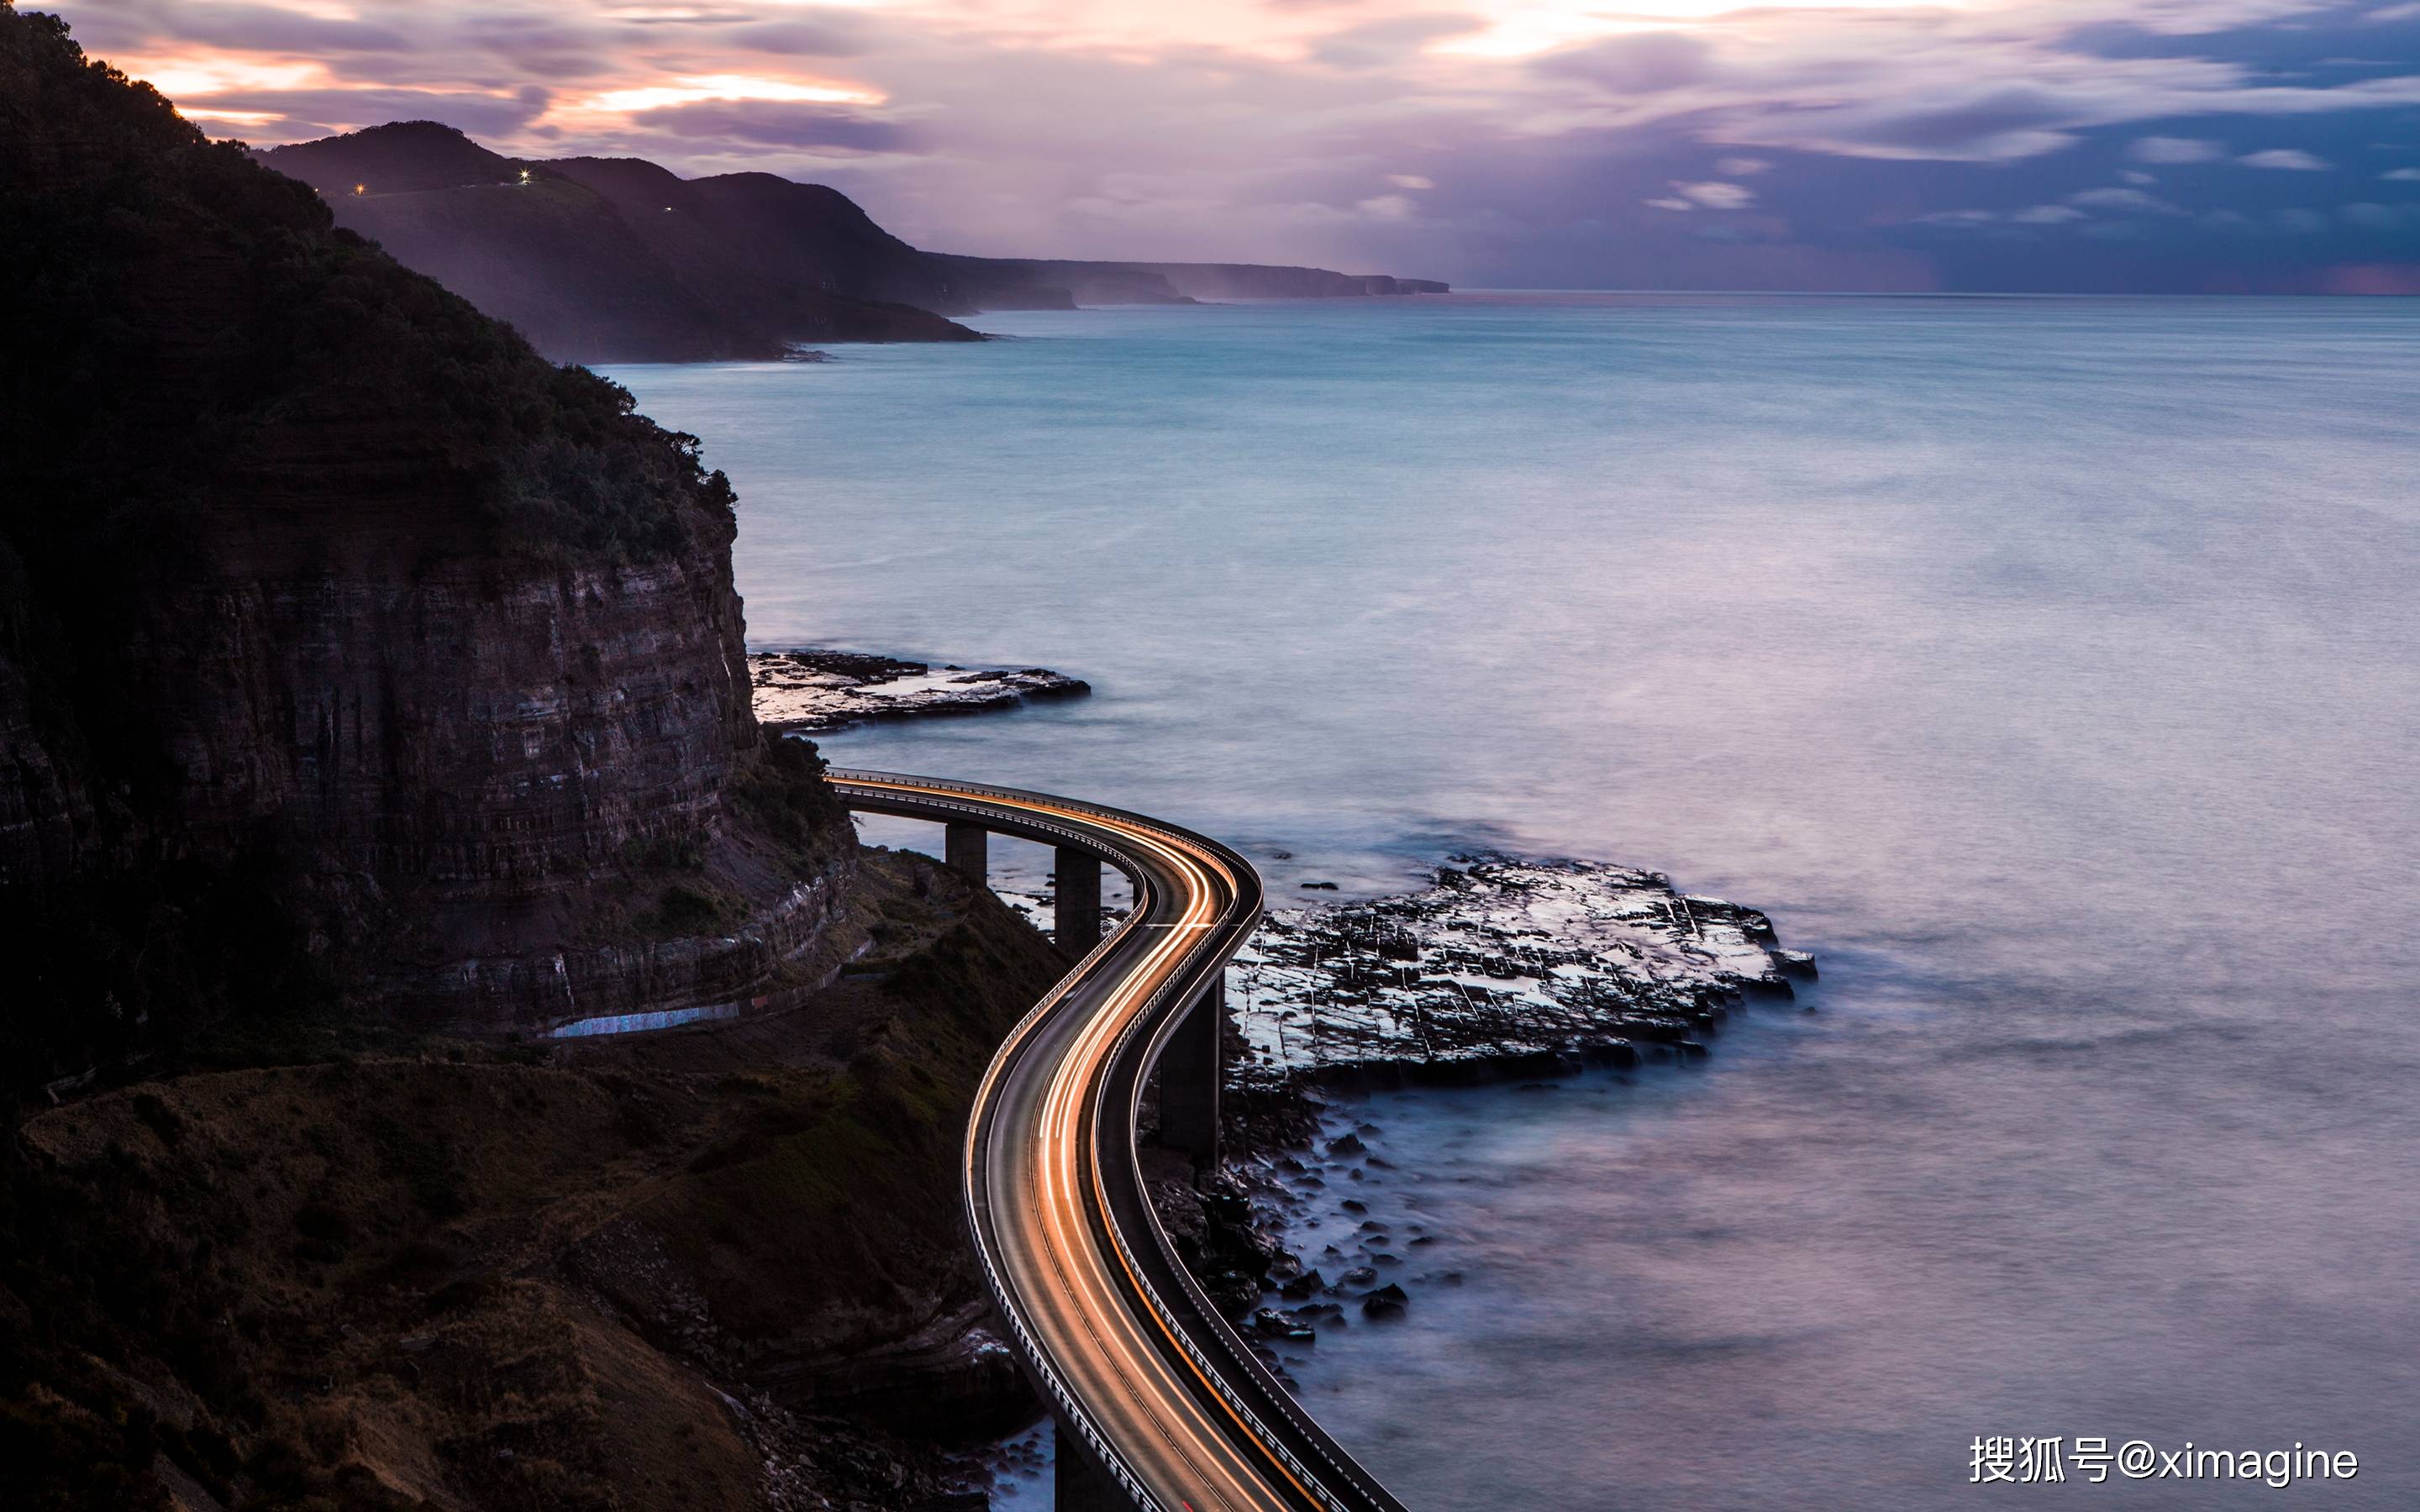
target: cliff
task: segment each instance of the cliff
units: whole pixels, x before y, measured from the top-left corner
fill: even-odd
[[[977,308],[928,257],[876,224],[858,205],[833,189],[750,171],[687,180],[644,159],[569,158],[536,164],[535,175],[557,174],[611,201],[644,239],[674,266],[714,270],[713,282],[739,303],[775,321],[790,321],[798,302],[837,289],[851,298],[953,315],[970,314]]]
[[[582,369],[557,369],[469,304],[337,227],[318,195],[185,124],[155,92],[82,56],[55,21],[0,8],[0,936],[15,978],[0,1025],[13,1087],[170,1045],[210,1023],[318,1011],[498,1035],[594,1014],[730,1003],[805,991],[829,969],[817,940],[850,877],[855,847],[807,747],[769,744],[751,712],[740,604],[730,580],[734,497],[693,441],[633,415],[628,394]]]
[[[690,183],[637,160],[578,159],[535,165],[506,159],[434,122],[409,122],[263,152],[262,161],[321,192],[341,224],[379,242],[391,255],[514,326],[549,356],[566,362],[775,359],[800,343],[976,340],[975,332],[930,312],[971,307],[931,298],[930,281],[893,272],[893,265],[915,258],[835,192],[751,174]]]
[[[965,340],[976,334],[947,318],[990,310],[1073,308],[1079,304],[1444,293],[1445,284],[1314,269],[1235,264],[1128,263],[983,258],[924,252],[890,234],[839,191],[754,172],[686,179],[643,159],[507,160],[438,122],[402,122],[260,152],[260,161],[318,189],[339,223],[520,330],[548,354],[568,361],[673,361],[777,356],[797,344],[868,340]]]
[[[1187,263],[1131,263],[1049,259],[1004,259],[937,255],[937,260],[957,271],[975,286],[986,288],[1064,288],[1078,304],[1171,303],[1237,300],[1382,297],[1450,291],[1447,283],[1378,274],[1350,274],[1314,268],[1247,264]]]

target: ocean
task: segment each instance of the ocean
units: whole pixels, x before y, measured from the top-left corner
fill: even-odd
[[[2165,1507],[2420,1505],[2420,301],[1481,295],[984,316],[985,346],[841,347],[830,363],[616,368],[649,415],[700,436],[740,491],[737,573],[756,645],[818,644],[1079,674],[1095,696],[993,717],[862,729],[823,742],[837,761],[1030,785],[1166,815],[1237,843],[1287,900],[1308,880],[1385,893],[1472,849],[1617,860],[1764,909],[1823,974],[1799,1002],[1736,1016],[1705,1063],[1516,1088],[1383,1093],[1358,1108],[1397,1166],[1388,1200],[1420,1212],[1461,1286],[1419,1289],[1404,1322],[1326,1336],[1291,1366],[1312,1411],[1413,1507],[1933,1508],[1971,1498],[1993,1438],[2357,1454],[2358,1477],[2288,1486],[2064,1470],[2055,1499]]]

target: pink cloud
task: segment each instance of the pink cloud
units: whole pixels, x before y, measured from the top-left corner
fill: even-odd
[[[94,51],[165,73],[197,120],[265,144],[414,116],[449,120],[506,153],[644,155],[687,174],[758,169],[837,184],[910,240],[1001,255],[1279,259],[1460,277],[1466,269],[1529,268],[1537,278],[1630,278],[1632,270],[1689,269],[1713,227],[1769,243],[1993,210],[1992,232],[2065,238],[2141,207],[2082,200],[2134,163],[2161,167],[2159,203],[2211,215],[2184,180],[2249,142],[2273,142],[2247,159],[2354,160],[2301,133],[2306,124],[2420,105],[2420,69],[2333,74],[2260,66],[2255,50],[2209,44],[2233,28],[2299,37],[2350,13],[2323,0],[1975,0],[1948,4],[1770,3],[1737,10],[1714,0],[1440,0],[1413,8],[1368,0],[1205,0],[1144,7],[1113,0],[943,0],[841,6],[761,0],[53,0]],[[1757,269],[1938,270],[1924,256],[1871,248]],[[1621,240],[1648,227],[1692,243],[1666,263]],[[2251,194],[2293,174],[2210,173]],[[2399,192],[2382,163],[2360,169],[2382,204]],[[1852,183],[1869,201],[1851,206],[1826,187]]]

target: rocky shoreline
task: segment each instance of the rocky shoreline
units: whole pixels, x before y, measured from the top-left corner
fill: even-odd
[[[1782,948],[1765,913],[1726,900],[1681,892],[1665,874],[1589,861],[1458,856],[1418,892],[1368,900],[1316,901],[1273,910],[1229,970],[1223,1163],[1204,1173],[1146,1142],[1144,1163],[1156,1207],[1184,1261],[1280,1380],[1291,1383],[1323,1334],[1402,1319],[1430,1288],[1461,1285],[1451,1235],[1419,1211],[1419,1161],[1371,1119],[1364,1093],[1382,1088],[1553,1078],[1594,1066],[1626,1068],[1702,1058],[1726,1018],[1753,1000],[1785,1006],[1817,972],[1812,955]],[[1047,1423],[967,1455],[959,1472],[970,1490],[1017,1504],[1039,1496],[1048,1474]],[[1003,892],[1003,901],[1040,925],[1052,903],[1048,893]]]
[[[1583,860],[1458,856],[1418,892],[1367,900],[1316,901],[1273,910],[1229,969],[1223,1163],[1206,1173],[1145,1142],[1145,1168],[1157,1210],[1186,1264],[1280,1379],[1289,1382],[1323,1334],[1402,1319],[1426,1289],[1464,1280],[1435,1246],[1453,1238],[1414,1212],[1419,1161],[1369,1118],[1362,1094],[1380,1088],[1551,1078],[1594,1066],[1628,1067],[1699,1059],[1728,1016],[1754,999],[1786,1005],[1817,972],[1812,955],[1780,947],[1771,918],[1756,908],[1679,890],[1667,874]],[[960,1472],[970,1491],[1021,1503],[1047,1478],[1047,1423],[968,1455]],[[1001,892],[1002,900],[1042,927],[1052,903],[1049,892]]]
[[[1702,1055],[1701,1036],[1751,994],[1790,996],[1792,978],[1814,975],[1812,956],[1780,949],[1765,914],[1721,899],[1682,894],[1664,874],[1577,860],[1531,860],[1493,854],[1463,856],[1437,871],[1430,887],[1403,897],[1275,910],[1229,971],[1229,1007],[1243,1050],[1230,1064],[1235,1088],[1311,1082],[1457,1081],[1510,1072],[1534,1074],[1592,1063],[1633,1065],[1648,1055]]]
[[[1811,955],[1779,948],[1769,918],[1754,908],[1678,891],[1667,875],[1596,863],[1479,855],[1438,870],[1430,887],[1404,896],[1276,910],[1229,971],[1228,1155],[1218,1168],[1188,1180],[1181,1166],[1162,1169],[1154,1188],[1163,1220],[1204,1284],[1283,1380],[1323,1333],[1402,1319],[1425,1287],[1460,1284],[1458,1271],[1419,1262],[1440,1236],[1420,1219],[1388,1210],[1380,1194],[1419,1174],[1385,1153],[1384,1131],[1367,1119],[1357,1090],[1412,1084],[1460,1084],[1701,1057],[1722,1021],[1754,996],[1781,1003],[1816,972]]]
[[[1084,680],[1046,669],[970,669],[953,664],[941,666],[871,654],[816,648],[750,652],[748,659],[755,715],[762,727],[784,734],[820,733],[875,720],[996,712],[1029,701],[1082,697],[1093,691]]]

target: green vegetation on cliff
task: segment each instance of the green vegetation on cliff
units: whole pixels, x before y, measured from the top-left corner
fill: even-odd
[[[544,362],[513,332],[343,230],[308,187],[261,167],[239,143],[211,143],[150,86],[83,55],[61,21],[0,3],[0,251],[7,262],[0,422],[9,449],[10,532],[55,569],[71,547],[160,556],[158,536],[202,509],[242,506],[266,433],[332,411],[374,415],[424,430],[441,461],[473,485],[474,519],[428,522],[441,529],[484,524],[510,544],[617,553],[667,546],[698,506],[729,508],[728,486],[701,470],[695,441],[633,416],[628,393],[588,372]]]

